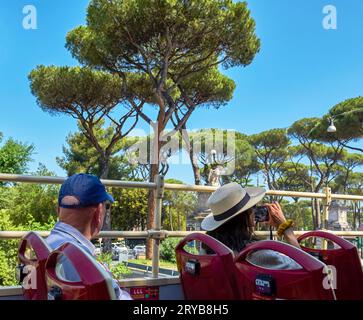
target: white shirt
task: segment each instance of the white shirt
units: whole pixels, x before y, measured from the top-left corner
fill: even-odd
[[[46,241],[50,247],[54,250],[63,244],[69,242],[78,246],[79,246],[92,256],[108,273],[112,276],[111,272],[102,264],[98,262],[95,258],[95,246],[88,239],[84,237],[82,233],[72,226],[62,222],[57,222],[50,235],[46,239]],[[112,279],[112,285],[115,291],[116,297],[120,300],[132,300],[132,299],[128,292],[125,291],[120,288],[116,280]],[[79,275],[74,275],[74,281],[76,281]],[[68,275],[68,269],[67,271],[67,277]]]
[[[289,257],[281,253],[272,250],[264,249],[265,250],[260,250],[249,253],[247,257],[246,256],[246,260],[252,264],[268,269],[279,269],[288,270],[303,269],[299,264]]]

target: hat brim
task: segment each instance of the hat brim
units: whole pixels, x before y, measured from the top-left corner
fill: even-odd
[[[206,217],[204,219],[201,224],[202,229],[206,231],[211,231],[217,228],[223,224],[236,216],[242,212],[247,210],[249,209],[261,201],[264,197],[266,193],[266,192],[263,188],[251,187],[247,187],[243,189],[245,189],[247,194],[250,196],[250,200],[247,202],[245,206],[240,209],[240,210],[230,217],[220,221],[215,220],[214,217],[213,213],[210,214]]]

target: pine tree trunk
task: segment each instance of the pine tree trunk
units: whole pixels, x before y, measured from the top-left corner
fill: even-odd
[[[192,167],[194,177],[195,185],[199,185],[201,184],[201,180],[200,169],[198,165],[198,160],[196,155],[195,155],[193,147],[190,142],[189,136],[186,130],[186,126],[185,125],[181,127],[184,129],[182,133],[182,137],[185,143],[186,147],[186,151],[188,152],[190,160]]]
[[[101,172],[100,179],[106,179],[108,178],[109,168],[109,164],[107,159],[102,159],[100,164],[100,168]],[[104,231],[110,231],[112,230],[111,225],[111,209],[107,210],[106,209],[106,213],[103,225],[101,230]],[[110,238],[102,238],[102,252],[105,253],[111,253],[112,251],[112,239]]]
[[[321,229],[322,228],[321,221],[321,216],[320,203],[319,199],[315,199],[315,204],[316,220],[316,227],[317,229]]]
[[[313,230],[316,230],[317,229],[316,218],[315,203],[315,199],[311,199],[311,210],[312,216]]]
[[[154,229],[155,225],[154,223],[155,215],[155,207],[156,191],[152,189],[150,189],[148,195],[148,208],[147,225],[147,229],[149,230]],[[158,174],[158,164],[151,164],[150,173],[150,177],[149,181],[151,182],[155,182],[154,176]],[[147,260],[152,258],[152,241],[151,239],[147,239],[146,252],[146,256]]]
[[[201,184],[201,180],[200,169],[197,164],[196,161],[196,156],[193,154],[194,155],[190,155],[190,157],[192,165],[193,175],[194,175],[195,185],[199,185]],[[193,153],[193,151],[190,152]]]

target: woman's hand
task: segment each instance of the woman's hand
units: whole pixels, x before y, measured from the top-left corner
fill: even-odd
[[[268,224],[272,226],[277,227],[281,224],[287,221],[283,213],[280,204],[277,202],[275,202],[271,204],[266,204],[267,208],[268,207],[270,219],[269,218]]]
[[[275,202],[271,204],[265,204],[268,208],[270,216],[270,220],[267,222],[272,226],[277,227],[281,224],[287,221],[283,213],[280,204],[277,202]],[[286,242],[298,248],[300,248],[300,246],[294,234],[293,230],[290,228],[284,232],[284,238]]]

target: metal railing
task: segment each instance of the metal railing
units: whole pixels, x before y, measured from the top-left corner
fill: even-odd
[[[154,224],[155,229],[144,231],[103,231],[96,237],[101,238],[115,238],[119,237],[128,238],[139,238],[152,239],[153,243],[152,268],[152,278],[158,278],[159,270],[159,266],[160,240],[169,237],[183,237],[192,232],[188,231],[173,231],[161,230],[161,215],[164,190],[187,191],[211,193],[218,187],[178,184],[173,184],[165,183],[162,176],[156,174],[154,182],[140,182],[112,180],[101,180],[104,185],[108,187],[131,188],[140,188],[156,190]],[[344,200],[363,201],[363,196],[339,194],[332,194],[330,188],[325,188],[323,193],[302,192],[290,191],[268,190],[265,195],[274,196],[308,198],[315,198],[323,200],[324,212],[323,210],[325,228],[327,228],[328,216],[328,210],[332,200]],[[0,181],[45,184],[61,184],[68,178],[58,177],[21,175],[0,173]],[[0,239],[19,239],[29,231],[0,231]],[[330,231],[338,236],[355,237],[363,237],[363,231]],[[270,233],[266,231],[256,231],[256,235],[261,237],[268,236]],[[49,235],[49,231],[38,231],[40,235],[45,237]],[[299,235],[308,231],[296,231],[295,234]]]

